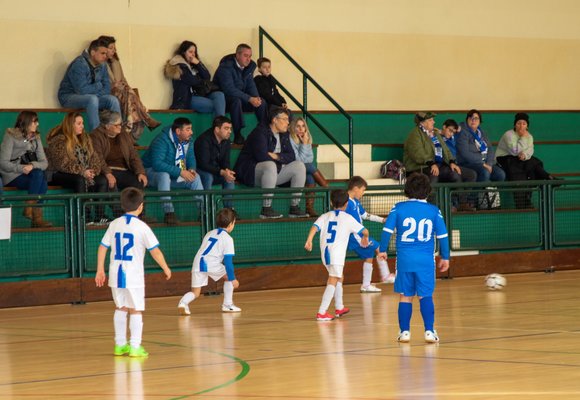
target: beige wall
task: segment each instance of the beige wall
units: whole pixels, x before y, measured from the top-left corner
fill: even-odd
[[[239,0],[213,1],[173,0],[165,3],[153,0],[101,0],[96,3],[76,0],[26,1],[0,0],[0,51],[2,55],[0,79],[0,108],[57,108],[56,91],[67,65],[91,39],[101,34],[115,35],[128,81],[139,89],[145,104],[154,109],[169,107],[172,85],[162,77],[162,66],[182,39],[196,41],[203,60],[213,73],[222,55],[232,52],[238,42],[249,42],[258,54],[257,26],[262,25],[348,110],[464,109],[474,107],[485,109],[577,109],[580,102],[580,2],[573,0],[489,0],[484,2],[467,0],[307,0],[281,1]],[[274,60],[273,73],[300,98],[302,78],[268,45],[265,54]],[[308,99],[311,109],[328,109],[330,105],[318,95]],[[100,14],[86,12],[89,6],[99,8]]]

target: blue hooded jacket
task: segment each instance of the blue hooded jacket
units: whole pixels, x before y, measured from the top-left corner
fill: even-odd
[[[85,95],[90,94],[100,96],[111,94],[111,89],[110,80],[105,62],[100,65],[95,67],[89,62],[90,58],[89,53],[85,50],[82,54],[74,59],[69,66],[59,86],[58,95],[59,102],[63,104],[69,95]]]

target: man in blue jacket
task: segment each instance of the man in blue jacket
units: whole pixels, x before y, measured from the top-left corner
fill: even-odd
[[[153,140],[143,157],[143,162],[148,178],[148,186],[156,187],[158,191],[168,191],[175,189],[204,190],[200,177],[195,170],[196,165],[193,146],[191,139],[193,134],[191,120],[181,117],[174,120],[172,127],[165,127]],[[175,225],[179,222],[175,214],[172,202],[167,202],[162,205],[165,213],[164,222],[169,225]],[[164,200],[170,200],[170,197],[163,197]]]
[[[267,124],[267,103],[259,95],[253,77],[254,72],[256,68],[256,63],[251,60],[252,54],[252,50],[250,46],[246,44],[239,44],[236,49],[236,53],[225,56],[222,58],[214,76],[214,81],[221,89],[225,96],[227,110],[231,116],[234,134],[234,144],[244,144],[244,138],[240,132],[245,125],[243,115],[243,111],[254,111],[259,122]]]
[[[288,130],[289,120],[289,114],[287,110],[280,107],[274,107],[270,112],[270,125],[260,124],[250,133],[234,167],[236,178],[245,185],[266,188],[273,188],[279,185],[289,183],[292,188],[304,187],[306,178],[306,169],[304,163],[295,159],[295,154],[290,142]],[[272,194],[266,194],[263,203],[260,219],[280,218],[284,216],[272,209]],[[300,193],[296,193],[292,199],[288,217],[308,217],[308,214],[299,208]]]
[[[98,115],[99,109],[107,109],[121,114],[119,102],[117,98],[111,94],[111,89],[109,77],[106,65],[107,55],[107,46],[103,41],[95,40],[90,43],[90,47],[86,50],[69,65],[58,90],[58,100],[63,107],[74,108],[81,108],[86,109],[89,131],[96,129],[100,124]]]

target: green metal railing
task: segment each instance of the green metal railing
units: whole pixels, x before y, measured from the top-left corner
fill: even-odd
[[[353,176],[354,164],[353,117],[343,109],[302,66],[296,62],[294,58],[266,31],[260,25],[259,30],[259,53],[260,57],[264,57],[264,38],[268,39],[271,44],[302,74],[303,97],[302,102],[300,101],[276,79],[277,84],[282,90],[300,109],[305,117],[316,125],[349,159],[349,175]],[[348,124],[348,139],[349,150],[347,151],[344,147],[320,121],[312,114],[308,110],[308,85],[309,81],[346,119]]]

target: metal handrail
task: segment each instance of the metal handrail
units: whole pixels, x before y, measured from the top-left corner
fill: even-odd
[[[354,148],[353,141],[353,117],[343,109],[303,67],[299,65],[270,34],[265,31],[263,27],[259,26],[259,55],[263,58],[264,40],[265,36],[275,48],[279,50],[286,59],[302,74],[303,80],[303,102],[299,101],[282,85],[276,79],[276,82],[287,96],[299,107],[303,114],[315,124],[349,159],[349,175],[353,176],[354,172],[353,155]],[[348,152],[331,133],[308,111],[307,104],[307,97],[308,91],[307,85],[309,81],[348,121],[348,134],[349,148]]]

